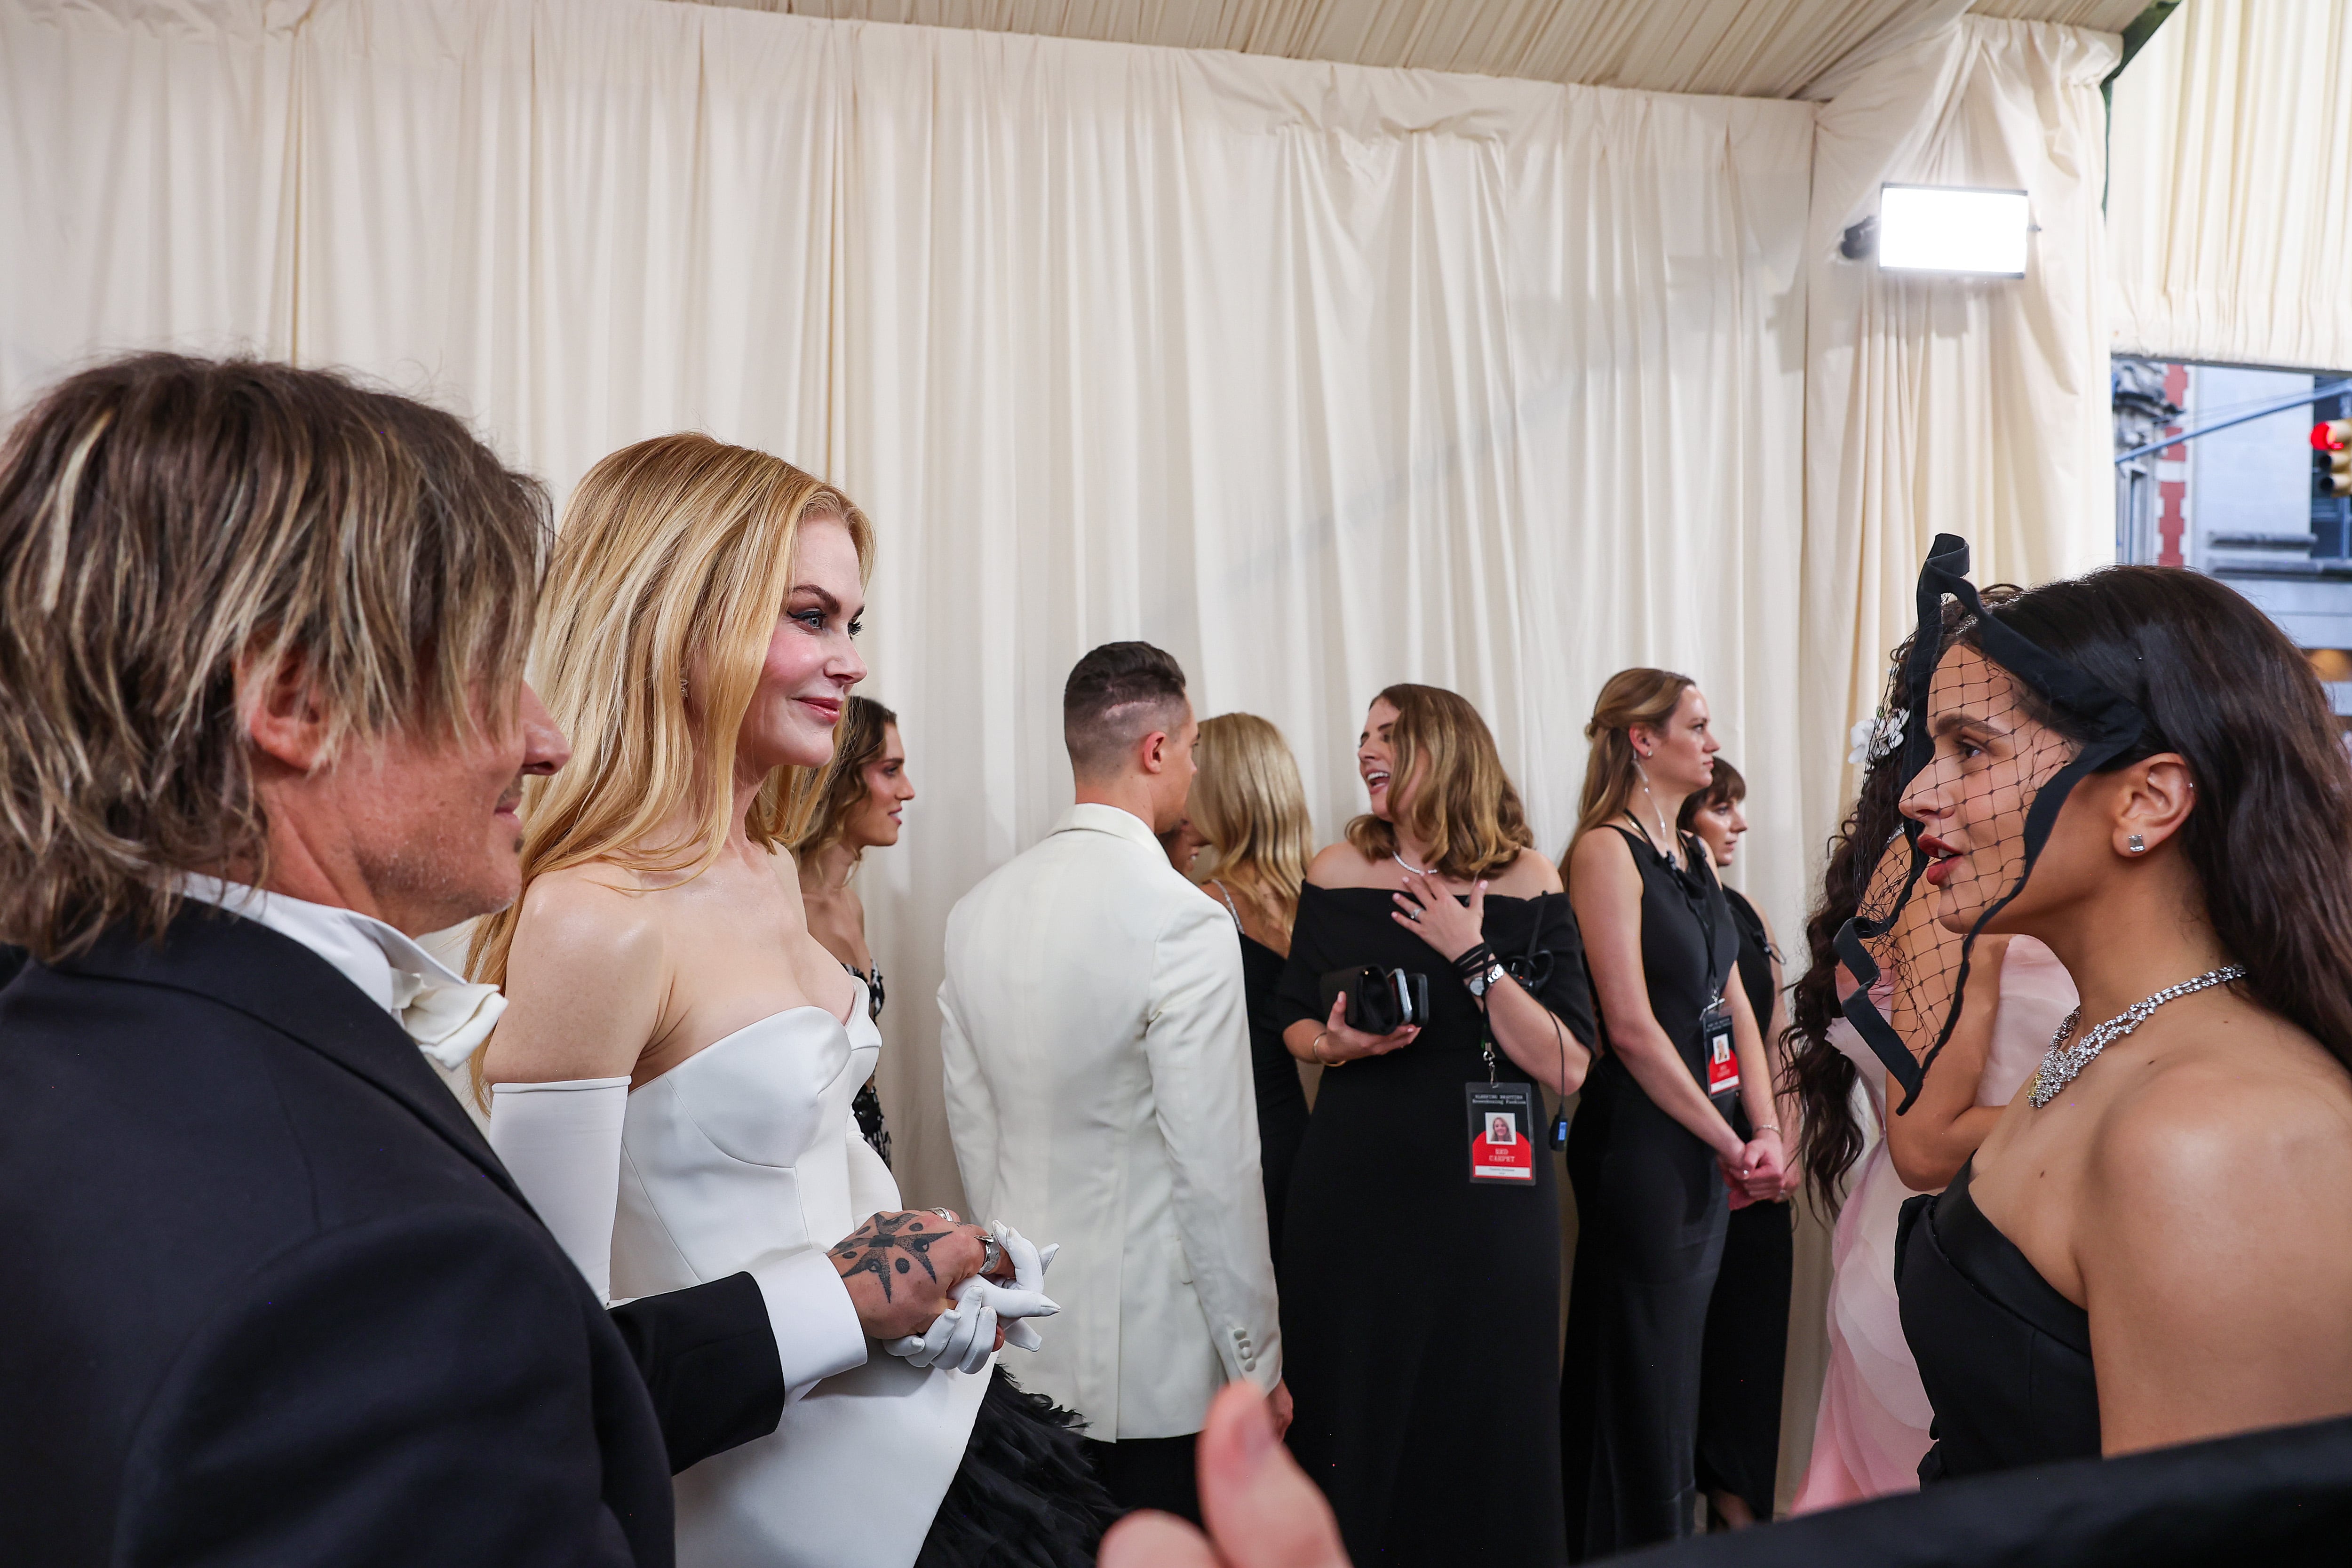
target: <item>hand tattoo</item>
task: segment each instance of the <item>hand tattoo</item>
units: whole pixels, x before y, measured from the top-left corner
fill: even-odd
[[[938,1276],[927,1255],[934,1244],[951,1236],[957,1227],[935,1216],[916,1213],[879,1214],[830,1250],[833,1258],[848,1266],[839,1269],[845,1280],[859,1273],[873,1273],[879,1279],[886,1301],[893,1300],[893,1274],[908,1274],[917,1264],[935,1281]]]

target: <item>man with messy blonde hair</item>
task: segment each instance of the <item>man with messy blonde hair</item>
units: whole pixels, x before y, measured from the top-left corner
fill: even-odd
[[[441,966],[414,939],[509,904],[518,890],[521,781],[562,767],[568,744],[521,678],[548,530],[544,497],[444,412],[327,374],[261,363],[140,354],[67,378],[18,421],[0,452],[0,942],[29,949],[33,963],[0,994],[0,1540],[11,1563],[665,1565],[673,1560],[671,1470],[773,1430],[790,1394],[794,1325],[769,1295],[762,1267],[607,1311],[419,1052],[454,1067],[488,1033],[502,1000]],[[886,1304],[845,1283],[835,1316],[884,1339],[922,1331],[982,1258],[982,1241],[961,1233],[929,1249],[935,1269]]]

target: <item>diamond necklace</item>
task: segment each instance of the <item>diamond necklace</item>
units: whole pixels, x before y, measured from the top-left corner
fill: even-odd
[[[2042,1108],[2110,1044],[2132,1033],[2166,1002],[2244,977],[2245,970],[2232,963],[2218,968],[2147,996],[2121,1015],[2096,1026],[2069,1047],[2060,1045],[2080,1020],[2080,1005],[2067,1015],[2053,1035],[2052,1044],[2032,1081],[2030,1101],[2035,1109]]]

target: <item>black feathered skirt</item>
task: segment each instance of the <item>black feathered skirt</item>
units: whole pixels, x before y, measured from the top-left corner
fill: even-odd
[[[1001,1364],[993,1368],[961,1465],[940,1503],[914,1568],[1091,1568],[1102,1534],[1121,1511],[1099,1482],[1083,1447],[1081,1417],[1019,1387]]]

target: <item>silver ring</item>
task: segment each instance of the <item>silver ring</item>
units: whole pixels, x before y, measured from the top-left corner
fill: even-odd
[[[960,1223],[959,1216],[952,1211],[945,1207],[935,1207],[928,1211],[952,1224]]]
[[[1000,1242],[992,1237],[984,1239],[984,1258],[982,1267],[980,1272],[983,1275],[992,1275],[1001,1266],[1005,1252]]]

